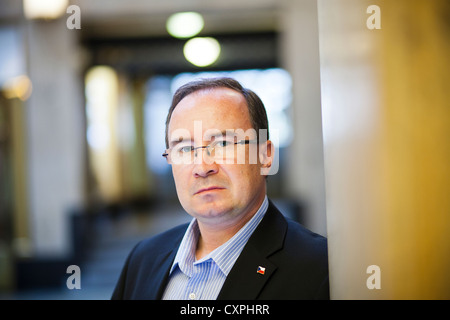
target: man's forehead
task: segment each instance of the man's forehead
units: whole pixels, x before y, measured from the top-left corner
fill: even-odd
[[[247,108],[247,104],[245,98],[241,93],[229,88],[215,88],[213,89],[203,89],[192,93],[183,98],[174,109],[173,114],[183,114],[188,111],[192,111],[195,109],[204,109],[212,111],[224,111],[232,109],[237,109],[242,111]]]
[[[221,130],[228,129],[233,129],[245,126],[250,123],[250,116],[245,98],[239,93],[231,89],[225,88],[230,94],[222,92],[218,92],[219,89],[202,94],[192,93],[179,102],[172,113],[169,125],[173,128],[182,127],[188,127],[193,125],[195,121],[203,121],[204,129],[208,126]]]
[[[205,140],[211,140],[211,138],[220,134],[231,134],[238,129],[246,130],[252,127],[246,101],[242,94],[232,89],[226,88],[216,88],[211,90],[202,90],[191,94],[187,96],[178,103],[173,112],[169,123],[168,134],[169,144],[173,141],[177,142],[179,138],[187,140],[191,137],[202,135]]]
[[[236,98],[241,98],[245,99],[242,93],[230,88],[224,87],[214,87],[212,88],[205,88],[197,90],[186,96],[186,97],[191,96],[195,97],[195,96],[199,97],[204,96],[209,96],[209,95],[217,97],[218,96],[222,96]]]
[[[210,128],[206,130],[202,130],[201,126],[200,129],[194,129],[194,131],[199,132],[201,132],[204,139],[208,139],[216,137],[225,137],[225,136],[229,137],[238,136],[240,132],[244,132],[244,130],[240,129],[225,129],[221,130],[216,128]],[[178,141],[180,139],[185,139],[189,137],[192,137],[191,130],[184,128],[178,128],[172,132],[172,136],[174,141]]]

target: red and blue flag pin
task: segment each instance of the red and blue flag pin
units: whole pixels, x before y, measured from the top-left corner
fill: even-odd
[[[258,266],[257,271],[257,273],[264,275],[265,273],[265,269],[267,268],[260,266]]]

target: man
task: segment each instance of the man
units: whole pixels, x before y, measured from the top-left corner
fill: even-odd
[[[183,86],[175,93],[166,123],[166,151],[164,155],[171,166],[180,203],[193,218],[190,224],[177,227],[138,244],[129,255],[113,294],[112,299],[314,299],[329,299],[327,246],[326,239],[313,233],[297,223],[286,219],[268,199],[266,193],[266,178],[271,167],[274,155],[272,142],[267,139],[268,122],[264,105],[256,94],[229,78],[217,78],[194,81]]]

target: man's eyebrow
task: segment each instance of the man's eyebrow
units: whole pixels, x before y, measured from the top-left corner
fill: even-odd
[[[205,135],[204,138],[206,140],[211,140],[212,138],[229,136],[227,137],[233,137],[237,136],[235,130],[231,129],[220,130],[214,130],[209,134]],[[188,137],[179,136],[178,138],[173,139],[169,141],[169,148],[172,148],[181,142],[189,141],[193,143],[194,140],[192,138]]]
[[[190,141],[193,142],[193,140],[188,138],[185,138],[180,136],[178,139],[171,140],[169,143],[169,147],[173,147],[177,145],[178,143],[186,141]]]
[[[225,129],[227,130],[222,130],[219,132],[220,131],[215,131],[208,135],[203,137],[207,140],[209,140],[214,137],[226,137],[224,136],[232,137],[236,136],[235,130],[231,129]]]

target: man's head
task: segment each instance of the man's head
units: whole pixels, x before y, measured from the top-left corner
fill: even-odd
[[[176,150],[192,150],[192,158],[195,154],[195,161],[184,163],[171,162],[173,174],[179,199],[185,210],[200,221],[213,224],[232,224],[257,210],[266,193],[265,176],[270,168],[273,159],[272,144],[267,138],[268,122],[265,108],[258,96],[250,90],[244,88],[235,80],[228,78],[218,78],[197,81],[186,84],[175,92],[166,123],[166,141],[168,157]],[[230,156],[245,153],[247,161],[239,162],[228,157],[227,161],[217,161],[207,148],[199,148],[216,142],[222,146],[226,143],[235,151]],[[259,139],[259,130],[266,130],[266,137]],[[256,154],[255,161],[249,161],[250,154]],[[250,143],[237,143],[246,140]]]
[[[261,128],[267,130],[267,139],[269,139],[268,130],[269,129],[268,120],[265,108],[259,97],[252,91],[243,87],[239,82],[231,78],[211,78],[209,79],[204,79],[190,82],[180,87],[175,93],[173,97],[171,107],[170,107],[166,121],[166,133],[165,137],[166,141],[166,148],[169,148],[168,143],[168,128],[173,111],[181,100],[188,95],[195,92],[205,90],[212,90],[218,88],[228,88],[242,94],[246,102],[252,126],[258,133]]]

